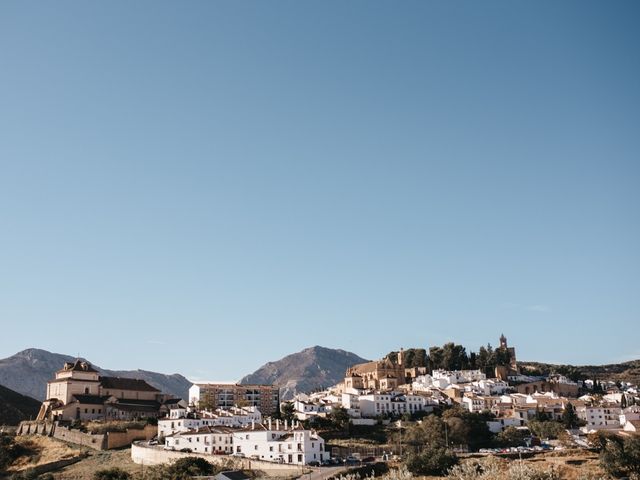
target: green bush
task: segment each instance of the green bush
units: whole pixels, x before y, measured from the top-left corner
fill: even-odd
[[[630,476],[640,476],[640,437],[628,437],[623,440],[618,437],[610,437],[605,440],[603,448],[600,455],[600,461],[603,468],[606,472],[615,477]]]
[[[119,468],[115,467],[113,468],[105,469],[94,472],[93,479],[96,480],[129,480],[131,477],[129,473]]]
[[[528,423],[528,426],[532,433],[541,438],[557,439],[560,434],[565,431],[565,427],[562,423],[555,421],[539,421],[533,420]]]
[[[458,463],[458,458],[443,447],[429,447],[420,453],[416,453],[412,454],[406,459],[405,464],[408,470],[415,475],[443,475],[452,467]]]

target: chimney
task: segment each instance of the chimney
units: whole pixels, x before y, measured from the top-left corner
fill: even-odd
[[[288,421],[286,418],[284,421],[284,430],[288,430]]]
[[[278,419],[276,419],[276,430],[280,430],[280,420]]]
[[[268,423],[268,429],[271,430],[272,430],[272,420],[273,419],[269,418]]]
[[[251,425],[251,430],[255,430],[255,420],[252,420]]]

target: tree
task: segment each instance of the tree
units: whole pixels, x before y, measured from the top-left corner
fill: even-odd
[[[564,425],[566,429],[572,429],[580,426],[580,420],[571,402],[568,402],[563,412],[561,420]]]
[[[429,365],[431,371],[443,368],[443,353],[442,348],[435,346],[429,348]]]
[[[405,462],[407,469],[415,475],[443,475],[451,468],[458,463],[458,458],[444,447],[435,446],[427,447],[422,453],[414,453],[408,456]]]
[[[286,402],[281,404],[281,415],[282,419],[287,421],[290,422],[296,419],[296,413],[294,404],[291,402]]]
[[[554,421],[541,421],[533,420],[528,423],[529,429],[537,436],[541,438],[553,439],[557,439],[561,432],[565,430],[564,426],[562,423]]]
[[[546,422],[550,420],[551,419],[550,415],[542,410],[537,406],[536,405],[536,410],[534,418],[535,421],[542,422]]]
[[[501,432],[496,435],[496,443],[501,447],[516,447],[525,445],[525,438],[528,436],[525,432],[510,425]]]
[[[424,418],[420,424],[415,424],[408,428],[404,434],[402,440],[412,451],[416,453],[422,450],[425,446],[434,447],[445,447],[445,429],[443,420],[435,415],[432,414]]]
[[[169,467],[169,475],[168,476],[174,480],[187,480],[194,476],[204,476],[213,475],[218,472],[214,465],[199,457],[187,457],[179,459]]]
[[[350,421],[350,417],[347,410],[343,407],[336,407],[338,408],[333,408],[329,416],[335,428],[339,430],[345,430],[349,428]]]
[[[618,437],[607,437],[600,455],[600,461],[603,468],[606,472],[615,477],[628,476],[636,476],[640,475],[640,437],[628,437],[622,440]]]
[[[93,479],[96,480],[129,480],[131,477],[129,473],[119,468],[115,467],[114,468],[104,469],[94,472]]]

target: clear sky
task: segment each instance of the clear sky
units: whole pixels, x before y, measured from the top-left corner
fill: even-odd
[[[640,358],[640,3],[633,1],[492,2],[460,1],[217,1],[165,2],[155,1],[0,2],[0,358],[32,346],[85,357],[106,368],[147,368],[202,379],[234,380],[267,362],[312,345],[342,348],[373,359],[401,346],[426,347],[452,340],[475,349],[505,333],[521,359],[581,363],[601,363]]]

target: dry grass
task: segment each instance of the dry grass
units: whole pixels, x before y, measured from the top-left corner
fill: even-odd
[[[9,471],[19,471],[63,459],[74,457],[80,454],[82,451],[79,447],[75,447],[63,442],[47,437],[36,435],[20,436],[15,438],[16,443],[22,444],[25,448],[32,452],[29,456],[25,456],[18,459],[10,466]]]
[[[93,451],[89,452],[89,456],[77,463],[64,468],[56,472],[52,472],[56,480],[92,480],[94,472],[98,470],[117,467],[131,473],[140,475],[143,467],[132,462],[130,449],[124,449],[122,450],[98,451]]]

